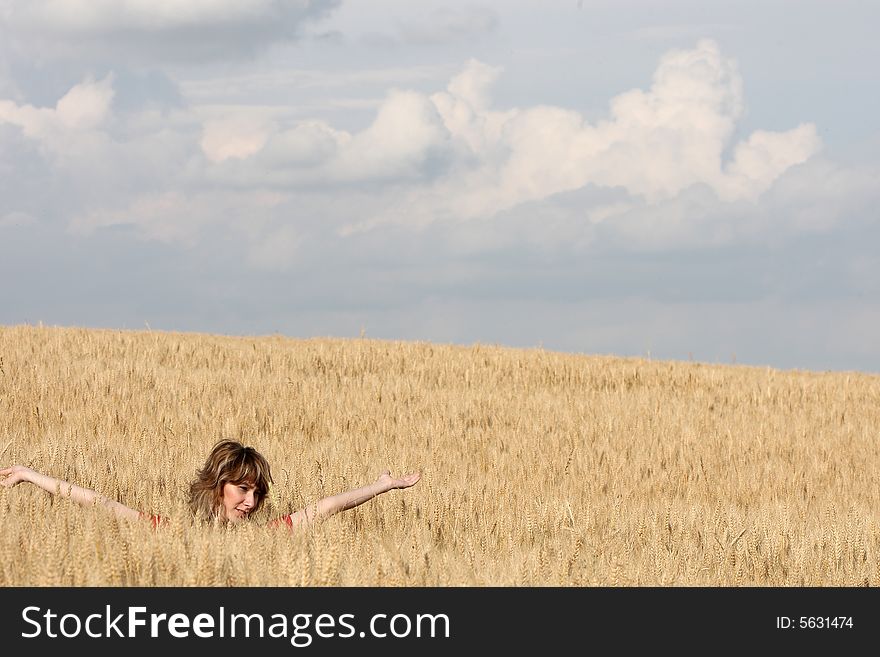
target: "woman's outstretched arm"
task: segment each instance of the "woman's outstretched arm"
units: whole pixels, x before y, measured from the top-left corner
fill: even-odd
[[[390,471],[385,470],[372,484],[324,498],[306,508],[273,521],[272,524],[285,524],[292,528],[296,528],[307,525],[319,519],[325,518],[340,512],[360,505],[389,490],[407,488],[416,484],[420,478],[420,473],[416,472],[397,478],[391,476]]]
[[[102,505],[113,511],[117,516],[135,520],[142,517],[141,513],[124,505],[119,502],[98,494],[94,491],[38,472],[30,468],[20,465],[15,465],[10,467],[0,469],[0,485],[10,488],[22,482],[29,482],[52,494],[57,494],[63,497],[67,497],[81,505],[86,506]]]

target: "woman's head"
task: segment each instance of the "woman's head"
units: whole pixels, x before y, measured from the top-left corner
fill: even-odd
[[[206,520],[217,518],[233,522],[240,521],[259,510],[268,492],[272,479],[268,462],[259,452],[236,441],[224,440],[215,445],[202,468],[197,473],[195,481],[190,486],[190,508],[196,516]]]

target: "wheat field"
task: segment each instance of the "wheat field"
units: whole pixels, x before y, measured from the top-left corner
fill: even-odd
[[[0,329],[0,466],[18,463],[96,490],[134,508],[170,517],[167,527],[116,519],[103,508],[84,508],[25,483],[0,491],[0,586],[875,586],[880,584],[880,489],[880,377],[865,374],[786,371],[750,367],[590,356],[476,345],[470,347],[357,339],[298,339],[14,326]],[[260,516],[244,526],[225,528],[196,524],[183,506],[187,484],[219,438],[237,438],[266,454],[276,483]],[[423,478],[415,488],[390,492],[296,534],[264,523],[320,497],[370,482],[386,467],[396,474],[419,469]]]

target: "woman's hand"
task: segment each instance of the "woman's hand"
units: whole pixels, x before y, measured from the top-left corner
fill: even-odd
[[[384,470],[379,476],[376,481],[388,490],[395,489],[401,489],[410,487],[416,484],[420,478],[420,472],[415,472],[396,478],[392,477],[389,470]]]
[[[36,472],[25,466],[19,465],[15,465],[10,467],[0,469],[0,477],[4,477],[0,481],[0,485],[10,488],[22,482],[31,481],[31,475]]]

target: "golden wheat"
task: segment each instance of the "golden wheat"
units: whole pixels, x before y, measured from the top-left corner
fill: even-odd
[[[2,464],[20,463],[99,491],[134,508],[167,516],[171,521],[159,530],[114,518],[103,509],[84,509],[26,484],[0,491],[0,585],[146,586],[457,585],[880,585],[878,510],[880,377],[851,373],[820,373],[587,356],[477,345],[470,347],[368,340],[259,338],[18,326],[0,328],[0,440]],[[272,464],[275,482],[262,517],[243,527],[220,529],[193,523],[183,504],[187,484],[215,441],[223,436],[242,440],[263,452]],[[398,473],[420,468],[424,478],[413,490],[394,491],[296,535],[260,522],[301,507],[308,501],[371,481],[386,466]]]

